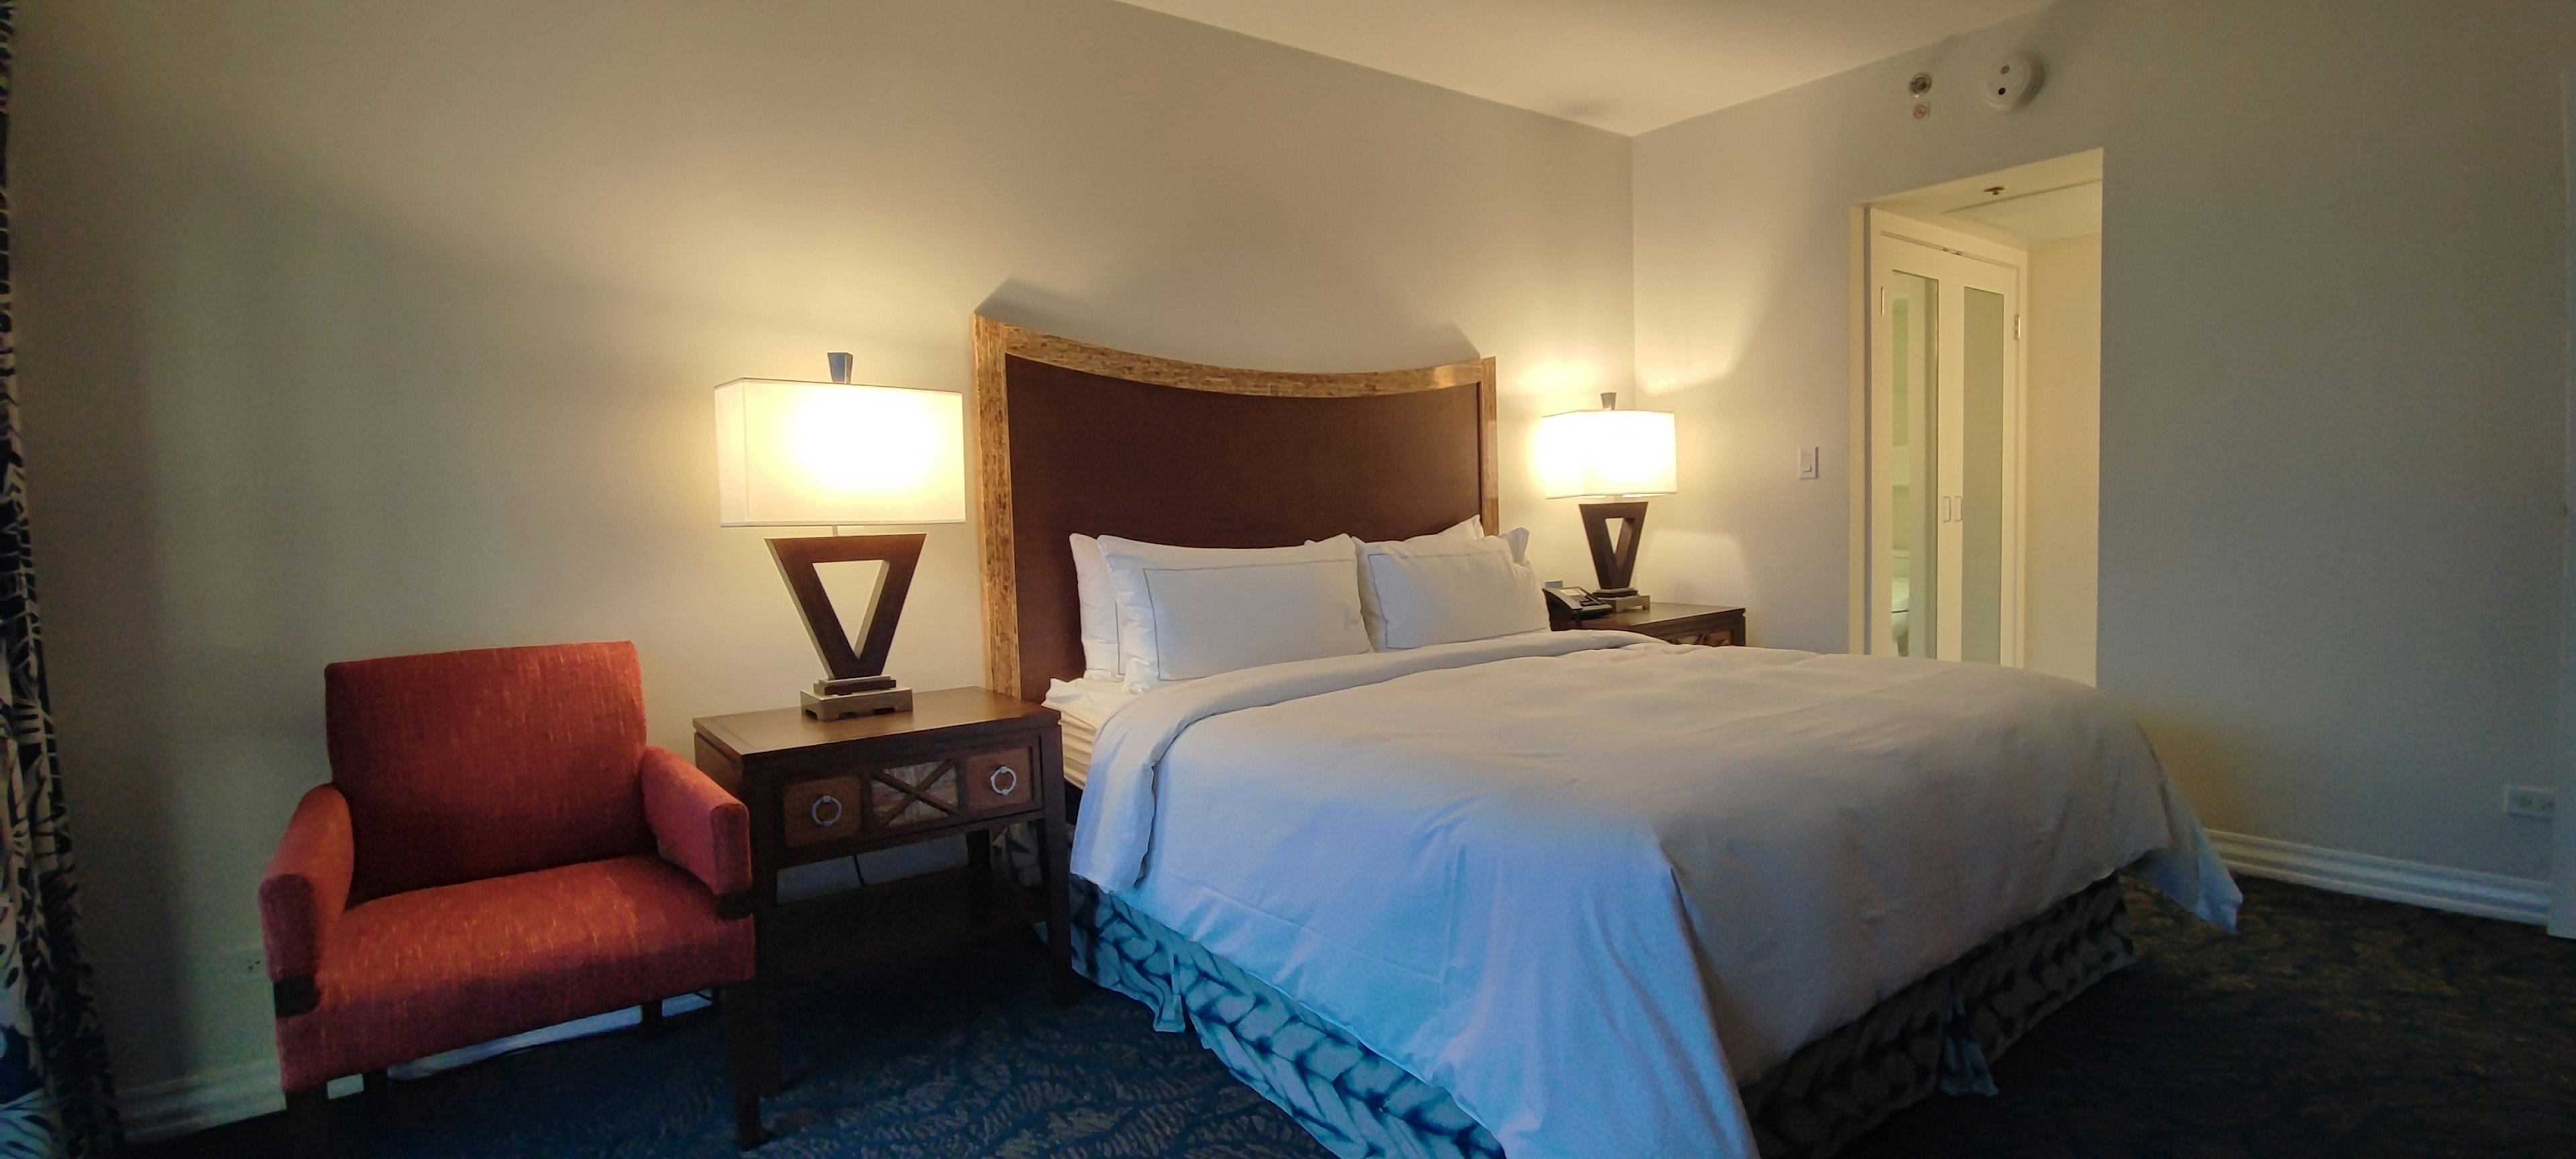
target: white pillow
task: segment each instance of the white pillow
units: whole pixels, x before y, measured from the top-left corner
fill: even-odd
[[[1261,665],[1371,651],[1356,582],[1357,542],[1346,536],[1302,546],[1265,549],[1205,549],[1164,546],[1102,535],[1099,540],[1119,625],[1119,651],[1125,687],[1139,693],[1163,684]]]
[[[1106,565],[1097,538],[1075,533],[1069,537],[1077,582],[1081,641],[1085,664],[1084,679],[1115,680],[1121,677],[1118,622]]]
[[[1481,516],[1477,514],[1432,536],[1416,537],[1412,540],[1387,542],[1415,543],[1431,539],[1448,537],[1481,538],[1485,536],[1481,521]],[[1526,548],[1530,533],[1526,527],[1516,527],[1497,535],[1509,545],[1513,561],[1526,564]]]
[[[1502,537],[1445,537],[1363,545],[1361,564],[1378,620],[1376,638],[1383,650],[1399,650],[1548,629],[1549,623],[1535,569],[1517,560],[1510,542]]]
[[[1379,608],[1377,594],[1367,562],[1366,547],[1400,547],[1419,551],[1437,543],[1482,541],[1486,538],[1479,515],[1472,515],[1465,520],[1439,532],[1398,541],[1373,541],[1363,544],[1359,570],[1359,584],[1364,620],[1373,649],[1383,651],[1392,647],[1384,642],[1384,617]],[[1528,532],[1526,528],[1516,528],[1497,538],[1508,546],[1514,562],[1524,562]]]

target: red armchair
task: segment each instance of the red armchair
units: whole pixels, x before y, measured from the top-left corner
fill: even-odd
[[[466,651],[329,664],[324,673],[331,780],[302,798],[259,890],[290,1129],[310,1148],[323,1139],[327,1081],[527,1030],[636,1005],[658,1014],[661,998],[720,987],[731,1050],[739,1142],[759,1142],[759,1094],[776,1081],[766,997],[755,984],[748,819],[744,806],[673,752],[647,745],[637,650],[624,642]]]

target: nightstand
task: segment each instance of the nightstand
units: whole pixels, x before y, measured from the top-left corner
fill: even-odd
[[[1067,883],[1068,855],[1058,712],[978,687],[916,692],[911,711],[820,721],[793,707],[695,720],[697,766],[744,802],[750,815],[752,894],[764,1005],[775,1001],[776,980],[927,942],[967,936],[997,927],[1046,921],[1056,1002],[1069,1005],[1086,990],[1072,972]],[[963,839],[968,866],[781,905],[776,880],[784,868],[921,842]],[[1033,894],[993,866],[993,834],[1021,823],[1033,827],[1042,883]]]
[[[1647,610],[1615,613],[1576,621],[1551,613],[1552,629],[1624,630],[1656,637],[1676,644],[1739,645],[1745,644],[1745,609],[1736,607],[1659,603]]]

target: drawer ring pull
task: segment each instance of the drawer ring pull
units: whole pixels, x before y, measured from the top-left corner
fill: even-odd
[[[1016,770],[1006,764],[995,768],[988,778],[988,786],[996,796],[1009,796],[1019,786],[1020,778]]]
[[[809,819],[818,827],[827,829],[836,825],[845,816],[845,807],[836,797],[826,794],[817,796],[809,806]],[[826,805],[831,806],[828,818],[824,811]]]

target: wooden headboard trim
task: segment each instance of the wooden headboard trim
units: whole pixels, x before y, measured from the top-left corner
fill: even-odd
[[[971,416],[985,627],[986,687],[1014,696],[1021,695],[1021,659],[1006,363],[1013,357],[1091,374],[1172,388],[1245,395],[1328,398],[1397,394],[1473,385],[1478,389],[1481,430],[1478,470],[1483,521],[1489,529],[1499,527],[1497,367],[1493,358],[1412,369],[1349,373],[1282,372],[1218,367],[1095,346],[975,315],[971,332],[972,380]]]

